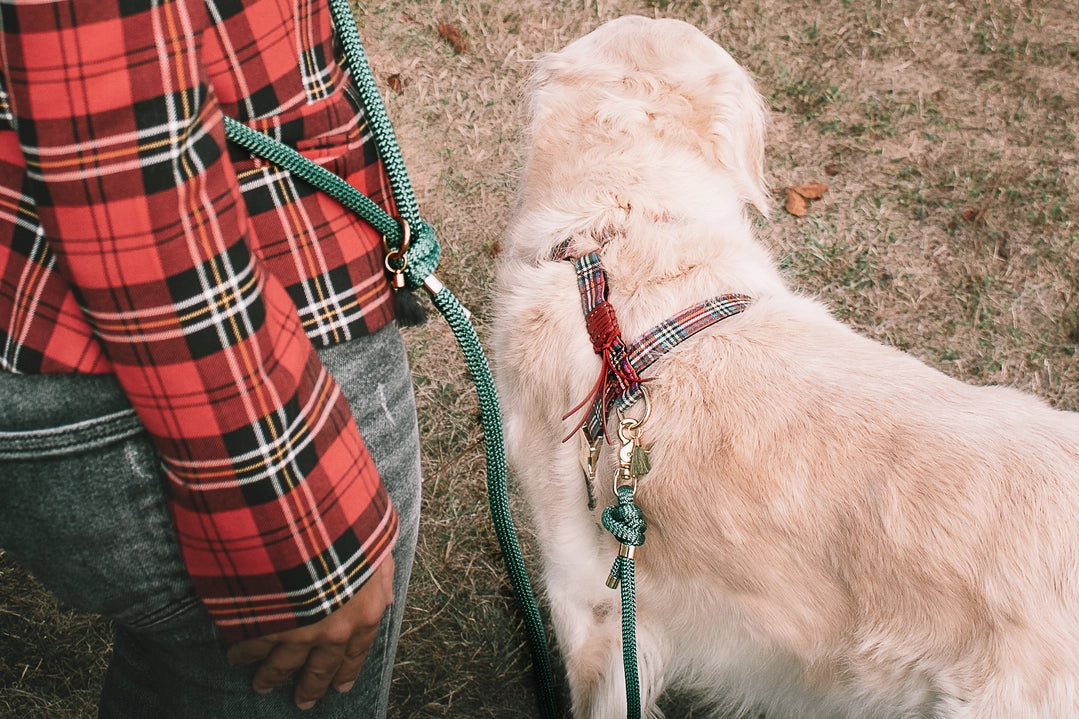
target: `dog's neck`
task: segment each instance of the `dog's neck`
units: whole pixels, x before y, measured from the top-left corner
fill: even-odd
[[[788,291],[769,254],[754,238],[750,221],[742,212],[698,213],[685,217],[659,208],[633,209],[623,215],[630,221],[599,222],[572,237],[573,255],[580,256],[592,251],[601,253],[615,293],[633,298],[633,302],[654,298],[658,302],[689,304],[709,296],[732,293],[762,297]],[[681,307],[667,307],[673,311]]]
[[[628,242],[616,242],[609,246],[639,246],[642,266],[633,270],[638,274],[651,266],[666,276],[676,273],[678,267],[710,263],[712,257],[724,262],[759,259],[765,268],[772,263],[753,240],[748,207],[725,170],[688,156],[656,158],[643,172],[631,169],[642,157],[630,162],[623,157],[601,166],[562,157],[552,159],[537,152],[531,157],[524,173],[524,204],[518,206],[507,245],[521,261],[542,261],[554,246],[570,235],[581,239],[610,228],[621,230]],[[612,274],[621,274],[620,268],[611,265]],[[552,174],[559,178],[558,183],[550,180]]]
[[[604,271],[603,292],[608,295],[628,339],[633,339],[650,328],[685,310],[720,296],[770,297],[787,290],[763,251],[744,248],[726,233],[703,227],[697,221],[657,214],[645,225],[638,219],[629,226],[620,222],[602,225],[564,239],[546,256],[544,260],[574,260],[594,254]],[[584,292],[582,277],[578,275],[578,287]]]

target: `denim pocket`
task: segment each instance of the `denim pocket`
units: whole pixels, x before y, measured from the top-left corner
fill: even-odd
[[[96,450],[137,435],[145,431],[134,410],[127,409],[104,416],[45,429],[14,431],[0,431],[0,462],[11,460],[32,460],[76,454]]]
[[[65,602],[83,611],[99,614],[141,631],[158,632],[174,626],[176,621],[203,612],[184,566],[167,507],[165,495],[167,481],[160,465],[160,458],[133,410],[123,409],[100,416],[44,428],[0,432],[0,547]]]

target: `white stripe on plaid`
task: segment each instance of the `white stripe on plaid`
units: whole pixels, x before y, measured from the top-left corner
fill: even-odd
[[[627,349],[627,361],[640,374],[658,359],[684,340],[722,320],[742,312],[752,303],[752,298],[739,294],[729,294],[715,297],[687,308],[650,329],[631,343]],[[631,387],[616,400],[617,409],[624,410],[636,402],[640,395],[640,384]]]

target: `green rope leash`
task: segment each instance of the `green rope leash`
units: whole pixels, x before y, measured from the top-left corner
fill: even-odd
[[[621,549],[613,564],[607,584],[610,588],[621,587],[623,659],[627,702],[627,719],[638,719],[641,715],[640,689],[637,659],[636,633],[635,568],[632,549],[643,544],[646,525],[641,510],[635,503],[633,485],[622,485],[617,488],[618,504],[606,507],[602,514],[602,524],[621,544]]]
[[[542,714],[547,719],[558,717],[554,696],[553,678],[544,627],[526,572],[510,510],[507,490],[503,435],[497,396],[486,359],[482,352],[474,330],[463,309],[454,296],[446,288],[432,295],[432,301],[450,326],[465,356],[466,363],[476,386],[482,411],[481,417],[487,454],[488,498],[492,519],[512,586],[525,620],[525,628],[532,654],[535,678],[539,686],[539,696]]]
[[[421,221],[417,203],[393,129],[365,53],[353,12],[347,0],[330,0],[331,15],[357,90],[364,108],[382,161],[388,176],[397,208],[403,219],[416,227]]]
[[[401,225],[373,201],[342,178],[310,160],[288,146],[229,117],[225,117],[226,138],[252,154],[280,167],[326,193],[360,216],[386,237],[391,247],[400,247],[403,237]],[[411,290],[419,288],[435,269],[440,258],[440,250],[433,229],[426,223],[418,219],[412,226],[412,241],[405,255],[404,274]]]
[[[365,54],[348,0],[330,0],[331,14],[371,128],[378,153],[386,169],[397,210],[411,230],[412,240],[404,255],[403,266],[392,268],[403,272],[409,289],[425,288],[450,327],[463,354],[479,399],[486,452],[488,498],[493,522],[513,591],[522,611],[529,641],[542,714],[547,719],[557,719],[553,680],[544,627],[528,577],[509,508],[506,462],[500,410],[493,378],[477,334],[459,300],[433,276],[441,252],[432,227],[421,220],[417,204],[394,133]],[[285,145],[230,118],[225,118],[226,138],[254,155],[285,169],[326,193],[359,215],[385,237],[391,250],[400,248],[405,236],[402,225],[349,183]]]
[[[399,246],[401,235],[400,225],[373,201],[342,178],[308,159],[292,148],[227,116],[224,119],[228,140],[242,147],[252,154],[280,167],[287,169],[294,175],[325,192],[362,217],[381,234],[394,238]]]

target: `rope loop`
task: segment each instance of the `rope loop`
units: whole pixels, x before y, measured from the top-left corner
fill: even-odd
[[[417,289],[423,286],[426,279],[433,274],[439,263],[441,251],[439,244],[436,239],[434,229],[427,223],[422,220],[411,224],[411,244],[405,252],[405,266],[403,271],[409,288]]]
[[[643,545],[645,540],[644,533],[647,527],[641,509],[634,503],[634,489],[627,484],[617,489],[618,504],[609,506],[602,512],[602,524],[621,544],[634,547]]]
[[[607,507],[602,514],[603,526],[617,538],[622,545],[618,555],[615,559],[606,585],[611,588],[621,587],[623,660],[625,675],[627,706],[627,719],[641,719],[641,708],[639,670],[637,663],[636,622],[636,585],[633,549],[643,544],[646,527],[641,510],[634,503],[634,488],[630,485],[621,485],[617,490],[618,504]]]

